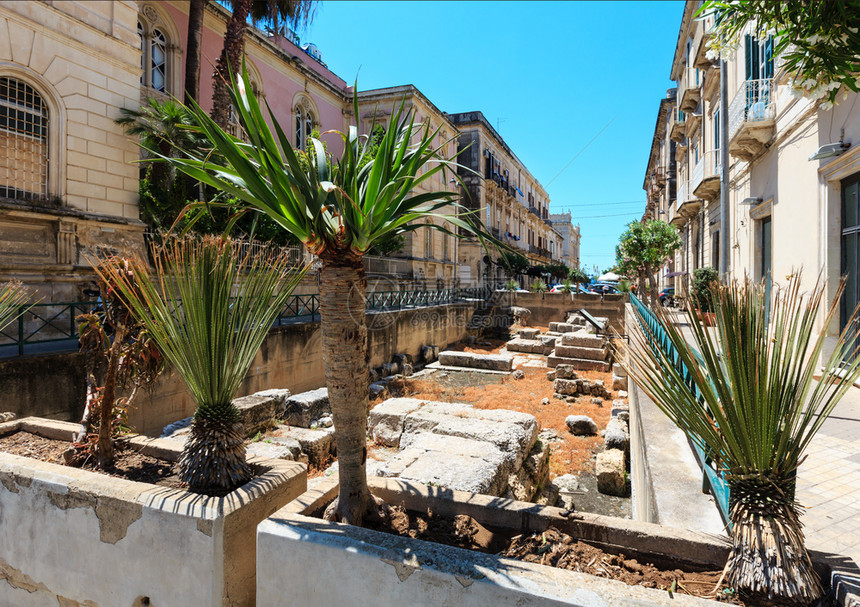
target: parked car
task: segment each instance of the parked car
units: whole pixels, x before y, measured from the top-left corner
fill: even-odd
[[[590,291],[580,284],[571,285],[572,293],[590,293]],[[564,285],[555,285],[550,292],[553,293],[563,292]]]
[[[603,295],[608,294],[615,294],[619,292],[618,288],[614,285],[606,283],[595,283],[588,286],[589,292]]]
[[[676,305],[675,294],[675,287],[667,287],[662,290],[659,294],[659,300],[661,305],[665,307],[673,307]]]

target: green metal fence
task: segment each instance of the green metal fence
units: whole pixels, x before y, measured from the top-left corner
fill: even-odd
[[[27,348],[37,348],[42,354],[54,351],[74,349],[78,337],[75,319],[78,315],[92,311],[99,303],[95,301],[79,302],[43,303],[22,307],[18,319],[0,332],[0,355],[24,355]],[[488,286],[469,288],[448,288],[433,290],[409,290],[372,292],[366,294],[366,308],[369,312],[441,305],[472,299],[486,300],[494,294],[494,288]],[[314,294],[292,295],[276,322],[276,327],[305,319],[312,321],[319,320],[319,294]],[[61,342],[66,342],[66,347],[60,347]]]
[[[652,348],[659,348],[666,353],[684,379],[685,382],[702,405],[706,407],[693,378],[668,336],[662,324],[650,309],[631,292],[630,300],[637,312],[637,317],[645,332],[650,337]],[[692,444],[703,470],[703,491],[711,490],[713,494],[724,521],[730,523],[729,509],[730,497],[730,491],[721,471],[717,469],[711,456],[706,452],[695,438],[691,437]]]

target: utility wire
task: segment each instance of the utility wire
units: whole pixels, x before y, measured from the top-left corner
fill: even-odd
[[[647,203],[643,200],[637,200],[633,201],[609,202],[606,203],[600,202],[581,204],[557,205],[550,205],[554,208],[570,208],[593,207],[614,206],[619,205],[640,204],[645,205]]]
[[[617,114],[582,148],[577,152],[574,156],[545,186],[547,188],[592,144],[614,121],[617,117]]]
[[[606,215],[588,216],[578,216],[571,218],[576,220],[596,218],[615,217],[635,215],[640,215],[644,213],[644,210],[638,211],[623,213]]]

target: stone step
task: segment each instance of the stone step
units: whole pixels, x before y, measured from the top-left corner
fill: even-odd
[[[554,355],[561,357],[585,359],[600,361],[605,361],[607,358],[607,351],[603,348],[595,348],[575,346],[556,345]]]
[[[534,340],[538,339],[539,329],[533,328],[523,328],[518,330],[517,334],[519,338],[526,340]]]
[[[543,355],[547,355],[551,353],[553,349],[553,345],[545,343],[539,339],[526,339],[516,338],[506,343],[506,349],[510,352],[518,352],[539,354]]]
[[[485,355],[465,352],[453,351],[440,352],[438,362],[444,366],[464,367],[476,369],[483,369],[508,372],[512,370],[513,357],[502,355]]]
[[[567,364],[572,366],[578,370],[594,370],[603,372],[607,372],[611,367],[609,363],[605,361],[564,357],[555,355],[550,355],[547,360],[547,367],[554,368],[561,364]]]
[[[561,344],[567,346],[572,346],[596,348],[601,348],[604,344],[604,339],[581,331],[578,332],[566,333],[561,337]]]
[[[554,332],[566,333],[576,331],[579,327],[572,324],[560,322],[549,322],[549,331]]]

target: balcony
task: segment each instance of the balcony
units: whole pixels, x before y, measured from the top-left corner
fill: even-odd
[[[677,206],[675,202],[674,202],[669,205],[667,212],[667,222],[672,225],[679,229],[685,225],[686,219],[677,212]]]
[[[718,62],[704,73],[704,77],[702,83],[702,97],[705,99],[709,99],[718,92],[720,83],[720,63]]]
[[[720,193],[720,157],[719,150],[712,150],[705,153],[699,160],[693,170],[690,185],[692,192],[695,197],[711,201],[715,199]]]
[[[695,215],[702,206],[702,200],[697,199],[692,190],[691,183],[686,180],[678,184],[677,197],[676,203],[677,207],[677,213],[681,218],[681,225],[683,225],[687,220]]]
[[[536,217],[541,218],[541,216],[540,212],[538,208],[533,206],[528,207],[528,212],[536,216]]]
[[[670,127],[669,138],[679,144],[685,138],[686,134],[685,116],[684,112],[677,108],[673,111],[670,123]]]
[[[774,96],[775,90],[773,79],[745,80],[729,106],[728,121],[729,154],[747,162],[762,152],[767,144],[773,139],[775,132],[775,109]]]
[[[712,29],[706,24],[706,30],[701,37],[697,46],[695,54],[693,58],[693,66],[702,70],[707,70],[716,64],[718,64],[718,60],[713,61],[707,58],[708,45],[713,36]],[[713,17],[709,17],[709,21],[713,22]]]
[[[703,73],[695,67],[687,67],[685,70],[686,83],[680,98],[679,105],[680,109],[685,112],[693,112],[699,105],[701,98],[701,86]]]
[[[665,167],[659,166],[655,168],[653,177],[655,182],[658,186],[664,186],[667,181],[667,171]]]

